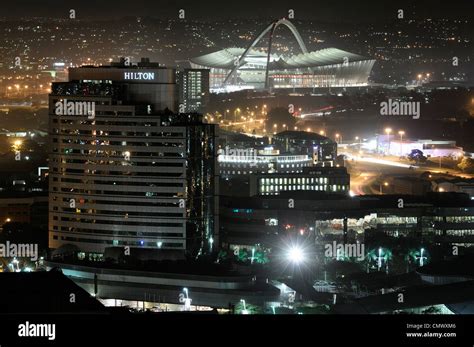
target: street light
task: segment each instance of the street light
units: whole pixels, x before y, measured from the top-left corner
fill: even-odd
[[[339,141],[339,143],[342,143],[342,136],[338,133],[335,134],[336,142],[337,142]],[[340,141],[338,140],[340,139]]]
[[[379,247],[378,252],[378,270],[379,272],[382,266],[382,249],[383,248]]]
[[[383,182],[383,186],[382,184],[381,182],[380,187],[380,192],[381,196],[383,194],[383,190],[382,187],[384,187],[382,186],[388,187],[389,183],[387,182]]]
[[[21,271],[19,267],[19,262],[15,257],[12,262],[13,263],[13,267],[15,271],[15,272],[19,272]],[[16,264],[16,268],[15,270],[15,266]]]
[[[300,247],[296,246],[292,246],[289,250],[287,254],[288,259],[293,263],[296,264],[302,263],[305,259],[305,257],[303,251]]]
[[[240,300],[243,305],[243,307],[242,314],[246,315],[250,313],[249,312],[246,308],[246,303],[244,299],[242,299]]]
[[[386,135],[387,133],[388,139],[388,154],[390,154],[390,134],[392,131],[392,129],[390,128],[386,128],[385,131]]]
[[[397,133],[400,135],[400,155],[404,154],[402,153],[403,151],[402,145],[403,141],[403,135],[405,135],[405,131],[401,130]]]
[[[185,311],[189,311],[191,308],[191,299],[189,297],[189,292],[187,287],[183,288],[183,292],[185,293],[186,297],[184,299],[184,309]]]

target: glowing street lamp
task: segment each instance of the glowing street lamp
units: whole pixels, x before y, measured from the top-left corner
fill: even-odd
[[[189,298],[189,293],[188,288],[183,288],[183,291],[185,294],[186,295],[184,299],[184,309],[185,311],[189,311],[191,308],[191,298]]]
[[[386,135],[387,133],[388,139],[388,153],[386,154],[390,154],[390,134],[392,131],[392,129],[390,128],[386,128],[385,131]]]
[[[19,262],[15,257],[12,262],[13,266],[12,267],[14,268],[15,272],[19,272],[21,271],[19,267]],[[16,270],[15,268],[16,266]]]
[[[405,131],[401,130],[397,133],[400,135],[400,155],[402,155],[402,154],[403,148],[402,150],[403,136],[405,135]]]
[[[303,262],[305,259],[305,257],[303,251],[300,247],[296,246],[292,246],[289,250],[287,254],[287,258],[293,263],[295,264],[299,264]]]
[[[379,247],[378,252],[378,271],[380,271],[382,266],[382,249],[383,248]]]
[[[247,315],[249,314],[249,312],[246,308],[246,303],[244,299],[241,299],[240,302],[242,303],[243,307],[242,314]]]
[[[428,259],[427,258],[426,256],[423,256],[425,250],[423,249],[425,248],[421,248],[420,251],[420,256],[415,258],[418,258],[420,263],[420,267],[424,266],[424,259]]]
[[[362,138],[358,136],[355,136],[355,141],[358,141],[359,143],[359,151],[361,150],[361,146]]]
[[[383,192],[383,186],[388,187],[389,185],[389,183],[385,181],[384,183],[383,181],[383,185],[381,182],[379,186],[380,190],[380,193],[382,196]]]

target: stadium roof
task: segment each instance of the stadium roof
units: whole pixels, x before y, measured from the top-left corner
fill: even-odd
[[[289,56],[276,54],[271,54],[270,63],[270,70],[318,67],[330,65],[343,64],[346,60],[348,63],[360,61],[367,61],[373,59],[335,48],[327,48],[321,50]],[[240,58],[246,49],[233,47],[225,49],[201,56],[190,59],[191,63],[208,67],[228,69],[232,69],[235,65],[236,58]],[[252,60],[261,59],[265,64],[267,53],[254,49],[250,49],[248,53],[244,59],[247,64],[252,62]],[[245,67],[245,63],[241,67]]]

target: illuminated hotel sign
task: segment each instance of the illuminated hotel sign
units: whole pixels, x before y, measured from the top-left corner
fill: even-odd
[[[124,80],[154,80],[155,78],[155,73],[153,72],[124,72]]]

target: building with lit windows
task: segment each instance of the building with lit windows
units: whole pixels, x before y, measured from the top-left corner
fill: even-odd
[[[181,258],[209,252],[217,242],[217,191],[215,142],[217,126],[203,123],[201,114],[176,114],[178,103],[178,88],[175,70],[144,60],[135,65],[116,63],[109,66],[73,68],[69,70],[69,82],[53,83],[49,101],[49,127],[51,142],[49,185],[49,247],[55,249],[71,244],[85,257],[103,254],[108,247],[127,247],[152,250],[160,254],[173,254],[173,258]]]
[[[327,167],[314,167],[312,168],[305,168],[299,173],[289,173],[259,174],[251,175],[250,180],[250,195],[278,195],[284,191],[312,191],[334,193],[340,193],[347,194],[349,191],[350,181],[350,177],[345,168]]]
[[[421,196],[403,195],[370,195],[351,197],[346,194],[331,194],[314,191],[284,191],[277,195],[255,195],[250,197],[220,196],[220,233],[223,244],[250,245],[260,244],[270,247],[279,243],[279,238],[292,232],[301,233],[313,238],[334,239],[343,242],[365,241],[366,237],[371,237],[378,234],[396,238],[411,238],[422,240],[426,244],[465,247],[474,247],[474,203],[467,194],[457,193],[430,193]],[[398,208],[397,203],[401,197],[405,200],[405,208]],[[288,199],[293,199],[294,205],[288,205]]]
[[[305,154],[312,158],[313,164],[319,166],[334,166],[337,155],[337,143],[328,137],[313,132],[297,131],[284,131],[277,134],[272,137],[272,143],[288,153],[292,153]]]
[[[269,147],[260,150],[252,148],[231,148],[227,147],[218,151],[218,156],[219,168],[221,177],[227,178],[232,177],[242,177],[253,174],[276,173],[295,173],[302,172],[304,168],[313,166],[313,162],[311,157],[307,155],[290,155],[280,154],[280,150]]]
[[[184,107],[184,112],[191,112],[204,113],[204,108],[207,104],[209,99],[209,69],[186,69],[177,72],[178,80],[180,87],[180,102]]]

